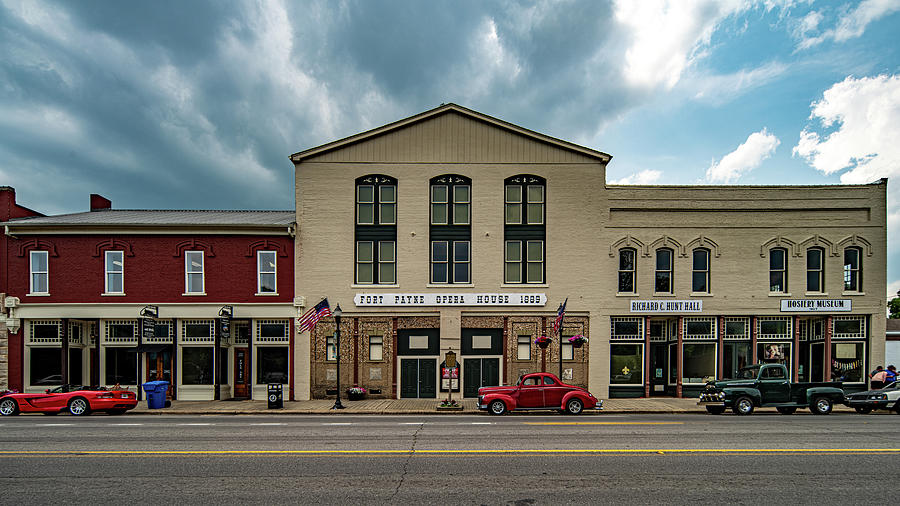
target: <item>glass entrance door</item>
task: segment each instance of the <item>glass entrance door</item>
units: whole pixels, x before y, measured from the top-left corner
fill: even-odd
[[[664,343],[651,343],[650,348],[650,367],[649,371],[650,383],[650,396],[658,396],[667,395],[666,387],[667,381],[666,375],[667,365],[667,345]]]
[[[172,353],[170,349],[156,352],[147,352],[147,377],[148,381],[165,381],[169,382],[169,388],[167,394],[167,398],[171,398],[172,388]]]

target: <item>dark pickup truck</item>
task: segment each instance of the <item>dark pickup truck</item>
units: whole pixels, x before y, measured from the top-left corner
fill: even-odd
[[[844,394],[841,382],[803,383],[793,383],[789,381],[786,367],[781,364],[757,364],[739,370],[737,378],[709,382],[700,395],[698,405],[703,405],[710,414],[721,414],[729,407],[736,415],[750,415],[756,407],[776,407],[780,414],[792,414],[799,408],[807,407],[815,414],[828,414],[832,411],[834,404],[844,404]]]

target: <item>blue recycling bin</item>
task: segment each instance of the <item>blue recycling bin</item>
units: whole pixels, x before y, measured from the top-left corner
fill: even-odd
[[[166,394],[168,389],[169,383],[168,381],[151,381],[143,384],[144,391],[147,395],[148,409],[160,409],[165,407],[166,401]]]

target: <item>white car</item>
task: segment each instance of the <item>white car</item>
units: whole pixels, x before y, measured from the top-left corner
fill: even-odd
[[[846,404],[854,409],[859,413],[865,414],[877,409],[884,409],[893,410],[900,415],[900,380],[887,385],[880,389],[850,394],[846,396]]]

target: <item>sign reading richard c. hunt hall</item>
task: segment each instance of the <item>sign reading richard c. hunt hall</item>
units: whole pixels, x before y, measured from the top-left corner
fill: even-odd
[[[630,312],[635,313],[680,313],[684,312],[691,313],[697,313],[702,312],[702,300],[673,300],[669,301],[653,300],[632,300],[630,304]]]
[[[852,310],[852,300],[848,299],[781,299],[781,312],[848,312]]]

